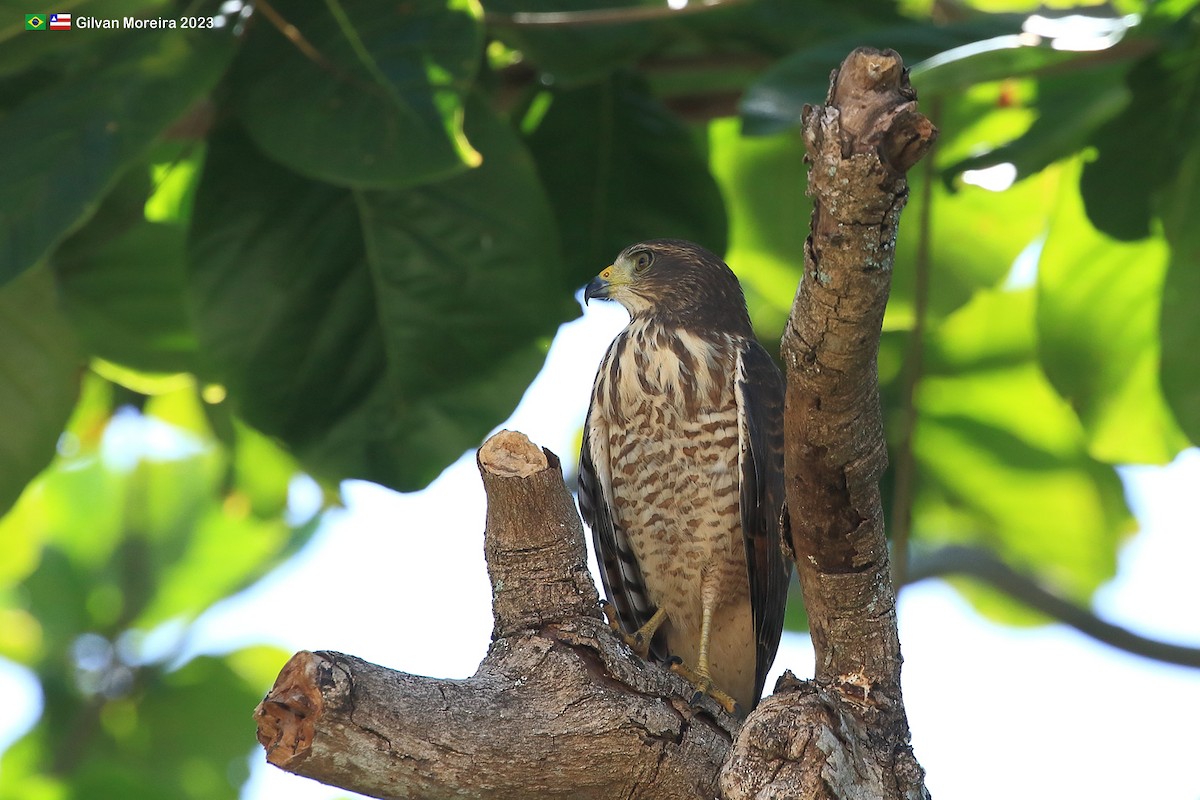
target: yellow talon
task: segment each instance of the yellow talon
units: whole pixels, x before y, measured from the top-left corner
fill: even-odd
[[[607,601],[601,601],[601,606],[610,627],[635,653],[644,660],[648,658],[650,645],[656,632],[667,619],[666,610],[658,609],[646,624],[632,634],[626,634],[621,628],[613,605]]]
[[[714,700],[728,713],[735,715],[740,715],[740,709],[735,699],[724,691],[714,685],[706,670],[693,670],[676,657],[670,664],[671,670],[682,677],[694,686],[696,691],[690,701],[694,705],[698,703],[701,697],[708,696]]]

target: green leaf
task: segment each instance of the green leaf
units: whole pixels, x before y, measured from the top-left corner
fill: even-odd
[[[1075,187],[1076,168],[1063,171],[1058,203],[1039,262],[1037,285],[1039,357],[1048,378],[1077,411],[1086,431],[1089,451],[1097,459],[1111,463],[1167,463],[1187,444],[1164,400],[1159,384],[1159,311],[1168,257],[1167,247],[1160,237],[1129,243],[1116,241],[1091,227]]]
[[[259,18],[231,74],[232,102],[247,131],[263,152],[301,174],[343,186],[363,188],[400,188],[444,177],[479,163],[479,158],[462,133],[463,99],[475,75],[483,43],[478,5],[470,0],[410,0],[401,11],[390,0],[326,1],[278,7],[305,46],[284,36],[268,19]]]
[[[203,346],[244,419],[267,434],[279,437],[309,470],[326,479],[360,477],[409,491],[423,486],[510,413],[538,369],[556,324],[579,313],[566,287],[549,210],[528,157],[512,133],[482,108],[468,115],[467,130],[485,157],[482,167],[433,185],[389,192],[353,192],[307,181],[264,160],[241,133],[231,129],[213,139],[198,195],[190,245],[191,293]]]
[[[1017,180],[1037,173],[1054,162],[1078,152],[1097,128],[1117,114],[1128,103],[1129,94],[1120,80],[1126,68],[1118,64],[1100,69],[1041,78],[1038,83],[1038,95],[1034,106],[1038,115],[1027,130],[1017,138],[982,154],[974,154],[957,162],[944,170],[944,175],[948,180],[967,170],[978,170],[1008,162],[1016,166]]]
[[[30,480],[50,462],[54,455],[56,444],[75,404],[82,367],[82,355],[69,323],[60,311],[50,273],[43,268],[28,272],[0,289],[0,416],[4,421],[0,450],[0,515],[8,510]]]
[[[114,38],[109,46],[96,53],[95,69],[34,95],[5,116],[0,131],[0,249],[0,285],[38,262],[63,238],[96,210],[100,200],[128,165],[142,155],[163,130],[212,87],[223,70],[235,45],[231,36],[211,31],[192,37],[181,31],[138,32]]]
[[[601,84],[549,94],[549,107],[528,140],[541,177],[555,209],[563,239],[571,288],[577,287],[608,264],[627,245],[650,238],[681,238],[695,241],[720,255],[726,248],[726,218],[720,192],[692,132],[628,76],[616,76]]]
[[[916,533],[922,542],[975,544],[991,548],[1011,564],[1037,573],[1042,581],[1068,597],[1083,601],[1116,571],[1116,547],[1133,526],[1116,472],[1087,455],[1085,435],[1074,413],[1045,380],[1035,361],[1033,290],[1017,292],[983,291],[932,331],[926,356],[928,371],[920,385],[917,401],[919,418],[914,444],[922,479],[917,505]]]
[[[145,222],[96,247],[66,247],[54,257],[53,264],[66,311],[81,339],[93,355],[139,370],[162,373],[194,371],[197,345],[184,302],[185,275],[184,260],[185,231],[179,225]]]
[[[176,618],[193,619],[216,602],[245,588],[281,561],[280,554],[294,551],[292,535],[296,532],[280,518],[263,520],[253,515],[248,501],[234,494],[219,506],[212,506],[200,513],[186,539],[186,548],[175,561],[162,567],[158,573],[158,589],[135,623],[138,628],[149,630],[160,623]],[[306,541],[313,530],[311,526],[299,532],[296,543]]]
[[[1154,57],[1134,66],[1126,79],[1133,98],[1125,110],[1099,129],[1091,140],[1098,153],[1097,158],[1084,166],[1080,187],[1089,219],[1096,228],[1119,240],[1132,241],[1150,236],[1155,192],[1174,174],[1180,156],[1176,122],[1171,112],[1179,88],[1174,85],[1171,72]]]
[[[1180,426],[1194,444],[1200,444],[1200,371],[1197,367],[1197,357],[1200,352],[1200,324],[1197,319],[1197,300],[1200,296],[1200,231],[1196,222],[1200,217],[1200,138],[1193,129],[1188,152],[1180,164],[1173,185],[1163,199],[1164,231],[1171,250],[1168,269],[1163,289],[1160,327],[1162,354],[1160,376],[1162,391]]]

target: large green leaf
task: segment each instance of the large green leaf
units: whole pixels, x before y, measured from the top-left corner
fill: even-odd
[[[185,303],[184,222],[188,219],[198,166],[202,159],[202,149],[188,147],[188,155],[182,157],[179,146],[155,148],[162,152],[130,168],[112,189],[92,218],[57,249],[50,260],[65,310],[88,352],[111,363],[100,366],[106,375],[146,393],[153,393],[150,377],[136,373],[177,373],[196,370],[196,340]]]
[[[196,343],[184,304],[184,231],[179,225],[143,222],[109,243],[87,250],[73,249],[70,255],[55,256],[54,264],[67,313],[91,354],[148,372],[177,372],[195,369]]]
[[[1055,393],[1034,362],[1034,295],[1031,289],[1015,292],[983,291],[932,331],[925,361],[929,371],[920,386],[917,401],[919,416],[914,445],[924,483],[917,505],[916,531],[920,541],[970,543],[992,548],[1011,563],[1034,572],[1066,596],[1082,600],[1115,573],[1117,544],[1133,526],[1115,470],[1088,456],[1084,432],[1071,408]]]
[[[542,180],[551,198],[562,234],[569,272],[577,286],[606,266],[623,247],[641,240],[666,237],[690,239],[722,254],[726,246],[726,217],[720,193],[692,132],[628,76],[616,76],[596,85],[548,94],[549,107],[528,140]]]
[[[1193,23],[1185,42],[1189,45],[1170,55],[1170,65],[1174,70],[1171,83],[1180,90],[1172,100],[1175,119],[1172,146],[1176,157],[1171,170],[1171,178],[1159,197],[1158,210],[1171,251],[1169,266],[1163,290],[1160,330],[1162,339],[1161,387],[1168,403],[1193,444],[1200,444],[1200,371],[1197,367],[1197,355],[1200,351],[1200,326],[1196,312],[1200,289],[1200,181],[1200,25],[1196,24],[1193,10]]]
[[[0,416],[4,421],[0,444],[0,515],[8,510],[27,484],[54,456],[56,443],[75,403],[82,369],[82,355],[69,323],[60,311],[51,276],[47,270],[37,269],[0,288]]]
[[[1080,184],[1088,216],[1096,228],[1117,239],[1130,241],[1150,236],[1154,196],[1162,185],[1174,174],[1180,156],[1178,120],[1173,108],[1180,89],[1172,79],[1172,73],[1154,57],[1143,61],[1132,69],[1126,80],[1133,97],[1124,110],[1097,131],[1091,142],[1098,152],[1096,158],[1085,165]]]
[[[1200,133],[1193,128],[1189,150],[1179,166],[1174,184],[1164,197],[1164,230],[1171,249],[1169,266],[1163,287],[1160,329],[1162,353],[1160,380],[1163,393],[1177,420],[1193,444],[1200,444],[1200,369],[1197,365],[1200,357],[1200,320],[1196,317],[1200,289],[1200,206]]]
[[[217,135],[213,141],[198,194],[190,246],[191,288],[202,346],[244,418],[264,432],[281,438],[309,469],[326,478],[361,477],[406,490],[423,486],[510,413],[539,367],[556,324],[578,313],[564,279],[551,216],[529,158],[511,132],[481,108],[468,115],[467,129],[485,157],[482,167],[442,182],[410,190],[355,192],[309,181],[272,165],[236,129]]]
[[[212,87],[232,54],[235,40],[227,33],[208,31],[193,36],[184,31],[134,32],[113,39],[95,52],[92,69],[37,93],[6,115],[0,128],[0,244],[0,284],[32,266],[92,212],[129,163],[140,157],[163,130]]]
[[[362,188],[397,188],[444,177],[478,163],[479,157],[462,135],[462,102],[477,70],[483,38],[478,6],[470,0],[411,0],[401,9],[388,0],[347,3],[338,0],[278,6],[279,11],[296,30],[292,38],[286,37],[267,18],[258,18],[231,76],[232,102],[251,137],[266,154],[302,174],[341,185]]]
[[[1058,203],[1039,262],[1037,285],[1037,318],[1040,360],[1054,387],[1074,406],[1084,426],[1092,456],[1111,463],[1165,463],[1187,444],[1165,402],[1159,384],[1159,312],[1168,257],[1167,245],[1160,237],[1127,243],[1114,240],[1093,228],[1085,215],[1076,186],[1077,168],[1063,171]]]

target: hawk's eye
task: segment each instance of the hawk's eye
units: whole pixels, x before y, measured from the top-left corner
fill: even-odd
[[[653,262],[653,255],[650,251],[640,250],[634,257],[634,269],[636,273],[642,273],[646,271]]]

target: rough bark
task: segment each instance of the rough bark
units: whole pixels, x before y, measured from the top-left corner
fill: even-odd
[[[904,172],[926,152],[937,132],[919,112],[901,60],[894,52],[861,48],[850,55],[834,77],[826,106],[808,109],[803,134],[811,166],[808,191],[814,200],[811,233],[806,243],[805,269],[781,347],[787,372],[785,465],[793,547],[816,653],[816,675],[812,682],[784,681],[741,731],[721,782],[726,797],[924,798],[923,772],[912,755],[900,688],[901,658],[878,481],[887,464],[875,367],[880,331],[890,285],[899,216],[908,195]]]
[[[897,55],[860,48],[836,72],[827,105],[811,110],[805,125],[814,213],[803,278],[783,342],[787,373],[787,473],[792,539],[817,653],[817,674],[811,683],[787,675],[741,726],[708,699],[690,706],[691,688],[672,672],[637,659],[602,620],[585,562],[582,527],[553,454],[537,449],[521,435],[502,431],[482,446],[477,459],[489,501],[485,547],[493,590],[493,644],[475,676],[465,680],[440,680],[401,673],[333,652],[296,653],[255,713],[268,761],[289,771],[378,798],[520,797],[629,798],[773,798],[923,798],[923,773],[911,753],[899,682],[900,654],[877,480],[886,463],[874,361],[890,281],[896,226],[907,193],[903,172],[925,153],[936,132],[920,114]]]

